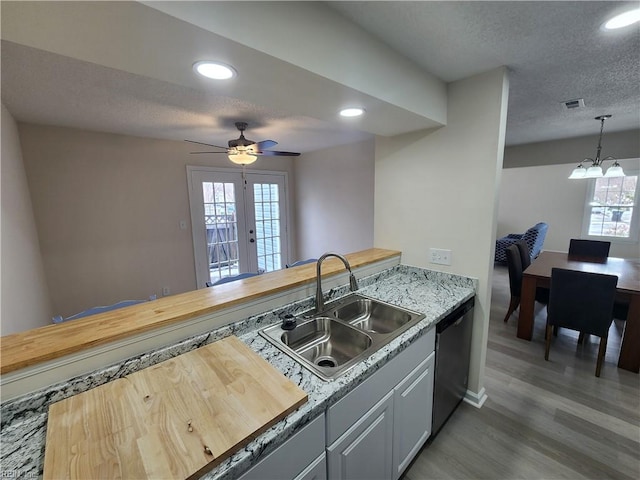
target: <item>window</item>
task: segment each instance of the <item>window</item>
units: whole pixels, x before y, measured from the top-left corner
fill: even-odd
[[[592,180],[588,188],[583,227],[583,236],[604,238],[610,240],[625,240],[638,241],[638,174],[635,172],[624,177],[600,178]]]

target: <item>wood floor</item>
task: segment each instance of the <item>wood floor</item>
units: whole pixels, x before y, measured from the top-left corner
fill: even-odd
[[[595,378],[595,363],[599,339],[594,336],[582,346],[577,346],[577,333],[562,328],[552,343],[548,363],[544,359],[544,330],[546,311],[542,305],[537,305],[534,335],[532,342],[516,339],[517,309],[506,325],[502,322],[509,302],[508,274],[505,267],[496,266],[494,274],[485,379],[488,399],[480,410],[463,402],[434,440],[428,443],[404,475],[404,480],[449,479],[640,479],[640,376],[616,367],[623,324],[615,321],[611,328],[607,353],[600,378]]]

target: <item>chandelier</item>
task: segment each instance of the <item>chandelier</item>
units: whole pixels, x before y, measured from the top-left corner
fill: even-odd
[[[594,118],[601,122],[600,133],[595,159],[585,158],[572,172],[568,179],[594,178],[607,177],[607,178],[616,177],[624,177],[625,175],[622,168],[615,157],[609,156],[601,160],[601,152],[602,148],[601,143],[603,132],[604,123],[607,118],[611,118],[612,115],[603,115]],[[613,160],[615,161],[607,170],[603,175],[602,161]],[[592,164],[588,169],[583,166],[584,162],[591,162]]]

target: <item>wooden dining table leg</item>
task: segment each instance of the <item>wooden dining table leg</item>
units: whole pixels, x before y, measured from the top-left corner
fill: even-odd
[[[640,367],[640,295],[632,295],[630,303],[626,322],[619,356],[618,367],[639,374]]]
[[[517,337],[528,340],[532,339],[534,320],[535,297],[537,284],[536,278],[532,277],[524,276],[522,281],[520,307],[518,322]]]

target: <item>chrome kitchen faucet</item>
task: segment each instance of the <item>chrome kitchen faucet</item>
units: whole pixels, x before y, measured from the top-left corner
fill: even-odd
[[[356,279],[352,271],[348,260],[343,256],[336,253],[329,252],[322,255],[317,262],[317,273],[316,308],[316,312],[324,311],[324,303],[321,282],[321,265],[326,258],[332,256],[341,260],[349,273],[350,291],[353,292],[359,289],[358,287]]]

